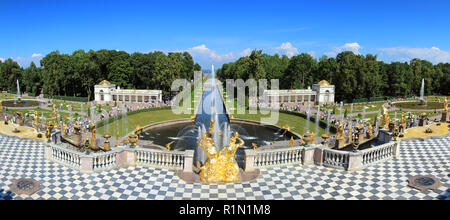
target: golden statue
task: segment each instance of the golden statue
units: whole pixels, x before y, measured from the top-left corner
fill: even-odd
[[[167,144],[166,145],[167,150],[170,151],[171,149],[171,145],[176,141],[171,141],[173,142],[170,142]]]
[[[315,138],[316,134],[315,136],[315,133],[311,133],[311,144],[314,144]]]
[[[255,150],[256,151],[258,147],[257,144],[253,143],[252,142],[253,150]]]
[[[61,130],[61,134],[63,137],[66,136],[65,123],[64,121],[62,124]]]
[[[352,140],[352,136],[353,138],[352,133],[352,125],[353,124],[349,123],[348,136],[348,142],[351,142]]]
[[[343,127],[343,123],[341,121],[337,129],[337,135],[336,140],[344,140],[345,135]]]
[[[92,138],[92,142],[95,142],[96,140],[96,127],[95,123],[91,123],[91,130]]]
[[[287,124],[282,127],[282,128],[290,132],[291,130]]]
[[[209,124],[210,122],[210,130],[209,128],[208,132],[211,136],[214,130],[214,121],[212,117],[211,118]]]
[[[198,144],[199,148],[206,152],[207,159],[202,167],[197,162],[197,167],[201,170],[199,175],[202,182],[237,182],[240,178],[239,167],[234,157],[238,148],[244,145],[244,141],[238,137],[238,133],[236,132],[233,137],[230,138],[230,145],[224,148],[218,153],[216,147],[212,138],[207,136],[207,133],[204,134]],[[214,122],[211,118],[210,123],[212,128]],[[214,129],[209,129],[209,135],[213,132]]]
[[[388,110],[385,108],[387,107],[382,106],[382,123],[380,127],[384,129],[388,129],[389,127],[390,117],[389,119]]]
[[[293,136],[292,137],[291,135],[290,144],[291,149],[294,145],[294,141]]]
[[[118,147],[119,145],[119,133],[117,130],[116,135],[116,145],[114,146]]]
[[[57,115],[58,116],[56,112],[56,108],[54,103],[53,106],[51,117],[53,117],[54,125],[55,128],[59,128],[59,123],[57,119]]]
[[[136,132],[142,129],[140,125],[137,125],[135,130],[133,131],[136,135]]]
[[[224,165],[224,177],[223,181],[226,182],[235,182],[240,180],[240,176],[239,167],[236,160],[235,159],[235,155],[238,149],[239,148],[243,146],[245,142],[240,138],[239,139],[238,134],[239,133],[235,132],[234,137],[231,137],[229,146],[222,149],[222,150],[219,154],[219,162],[222,158]],[[240,141],[237,143],[235,142]]]
[[[369,122],[367,126],[368,126],[368,133],[369,139],[373,138],[373,134],[372,130],[373,130],[371,123]]]

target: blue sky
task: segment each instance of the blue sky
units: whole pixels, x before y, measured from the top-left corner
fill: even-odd
[[[31,61],[37,62],[44,56],[52,51],[58,50],[63,53],[71,53],[78,49],[115,49],[130,52],[145,52],[160,50],[165,52],[178,51],[189,51],[203,67],[208,68],[211,64],[220,65],[246,55],[253,49],[260,49],[269,54],[279,53],[291,56],[305,52],[317,58],[323,55],[333,56],[342,51],[348,50],[363,54],[371,53],[378,55],[379,59],[387,62],[396,61],[407,61],[415,57],[429,60],[434,63],[450,61],[450,1],[443,0],[427,1],[409,0],[385,1],[381,0],[339,1],[312,0],[308,1],[227,0],[191,1],[162,0],[150,1],[121,1],[107,0],[101,1],[67,0],[51,1],[1,0],[0,5],[0,60],[12,58],[27,67]]]

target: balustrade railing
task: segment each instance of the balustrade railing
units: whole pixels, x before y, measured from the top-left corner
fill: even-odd
[[[119,153],[118,150],[114,149],[114,150],[108,152],[93,154],[92,157],[92,165],[93,171],[98,171],[113,168],[116,166],[117,166],[117,154]]]
[[[323,164],[324,166],[336,168],[341,169],[347,169],[349,164],[349,156],[350,152],[348,152],[336,150],[324,148],[323,153]]]
[[[78,169],[81,167],[81,158],[79,152],[74,151],[57,145],[50,144],[49,146],[51,151],[51,159],[62,164],[73,168]]]
[[[394,149],[396,144],[395,142],[391,142],[386,144],[385,144],[368,149],[360,152],[362,155],[362,162],[363,166],[367,166],[371,164],[386,160],[387,159],[394,157]]]
[[[253,167],[257,168],[258,167],[266,167],[283,165],[296,164],[302,163],[302,151],[303,147],[288,147],[288,148],[261,150],[253,151],[254,155]]]
[[[136,150],[136,163],[139,165],[151,166],[158,167],[176,169],[183,169],[184,166],[185,152],[171,151],[164,151],[158,150],[141,148]]]

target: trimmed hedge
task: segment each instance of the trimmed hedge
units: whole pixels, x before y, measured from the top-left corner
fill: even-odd
[[[52,96],[45,94],[44,93],[44,98],[56,99],[70,101],[83,102],[87,102],[89,101],[87,97],[75,97],[59,96]]]
[[[348,103],[356,103],[369,102],[382,101],[391,99],[393,97],[386,96],[384,97],[378,97],[364,98],[348,100],[343,100],[343,103],[347,104]]]

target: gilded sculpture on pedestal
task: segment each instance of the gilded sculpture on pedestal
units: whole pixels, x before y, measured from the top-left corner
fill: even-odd
[[[389,127],[390,117],[389,119],[388,110],[385,108],[387,107],[382,106],[382,123],[381,128],[386,129],[390,128]]]
[[[219,152],[218,153],[214,142],[211,137],[214,127],[213,126],[214,122],[211,118],[210,123],[211,127],[208,132],[203,134],[198,144],[199,148],[203,150],[206,154],[207,158],[202,167],[198,162],[197,166],[200,170],[199,176],[202,182],[235,182],[240,180],[240,176],[239,167],[235,159],[235,155],[238,148],[244,145],[244,141],[240,138],[237,132],[230,139],[230,144]]]
[[[345,135],[344,133],[343,124],[341,121],[337,129],[337,135],[336,140],[344,140]]]
[[[368,135],[370,139],[373,138],[373,130],[372,132],[373,129],[371,123],[369,122],[367,126],[368,126]]]

